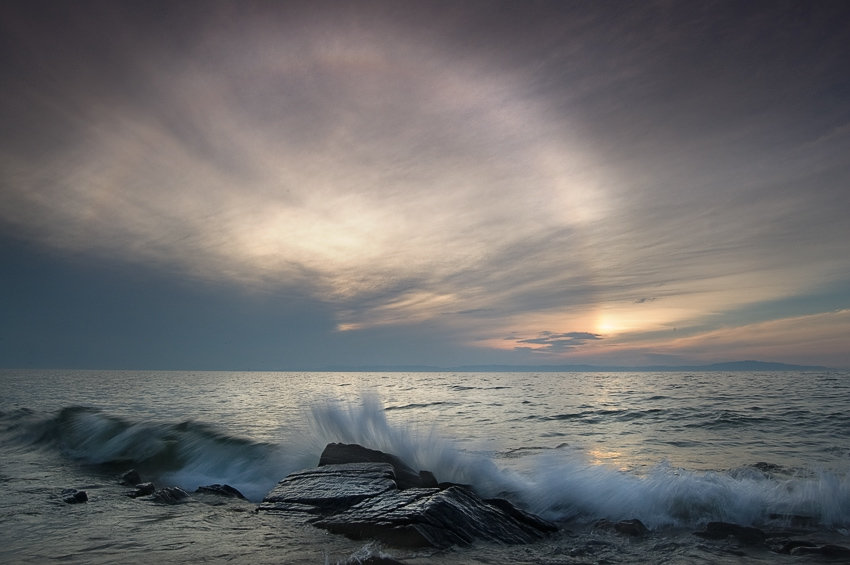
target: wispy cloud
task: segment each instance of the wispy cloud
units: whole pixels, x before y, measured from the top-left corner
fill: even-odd
[[[725,311],[808,293],[848,280],[850,194],[847,190],[850,112],[838,92],[846,83],[839,49],[847,39],[832,23],[832,4],[812,13],[821,30],[815,33],[783,10],[670,6],[585,7],[543,4],[526,12],[536,25],[517,27],[490,4],[457,6],[442,13],[399,14],[378,4],[352,8],[295,4],[174,8],[166,17],[179,33],[153,32],[145,8],[104,8],[99,14],[67,14],[69,24],[60,30],[24,8],[4,22],[4,36],[18,46],[2,108],[7,134],[0,142],[0,227],[53,248],[268,291],[286,288],[326,303],[342,331],[425,323],[438,324],[469,345],[563,354],[618,347],[649,333],[710,326]],[[787,23],[789,38],[776,32]]]
[[[534,338],[517,339],[513,337],[504,338],[508,341],[520,344],[529,344],[528,346],[518,345],[514,349],[521,351],[530,351],[538,353],[553,353],[563,352],[580,346],[590,341],[594,341],[603,339],[600,335],[587,332],[576,332],[556,333],[545,331]]]

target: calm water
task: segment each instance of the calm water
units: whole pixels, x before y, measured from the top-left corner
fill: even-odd
[[[850,547],[850,373],[815,373],[311,373],[0,371],[0,538],[0,562],[152,562],[337,563],[383,552],[410,563],[458,563],[729,562],[798,562],[799,558],[697,538],[691,534],[709,521],[722,520],[772,529],[790,526],[780,515],[807,516],[813,525],[799,536]],[[397,454],[417,468],[433,470],[439,480],[471,483],[484,495],[507,495],[521,506],[564,524],[564,531],[539,544],[511,548],[482,544],[442,551],[410,551],[350,540],[274,516],[253,513],[257,501],[289,472],[315,465],[323,446],[331,441],[354,442]],[[115,476],[132,467],[160,486],[177,485],[191,491],[204,484],[227,483],[241,490],[251,501],[228,501],[195,494],[189,503],[171,506],[126,497]],[[592,526],[599,519],[640,519],[653,530],[649,537],[636,541]],[[60,495],[64,488],[86,489],[89,503],[67,506]]]

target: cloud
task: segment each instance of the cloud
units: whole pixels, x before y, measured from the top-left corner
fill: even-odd
[[[581,8],[555,3],[528,8],[521,26],[497,2],[398,12],[378,3],[349,8],[328,4],[181,5],[157,15],[141,6],[103,8],[95,14],[66,12],[58,29],[42,14],[10,3],[2,34],[18,49],[7,50],[8,86],[0,110],[5,134],[0,145],[0,230],[64,253],[85,255],[212,284],[222,282],[259,292],[292,292],[328,307],[341,333],[424,324],[441,328],[458,343],[503,350],[515,347],[569,356],[604,345],[609,350],[664,332],[712,327],[728,312],[820,291],[848,280],[847,153],[850,143],[841,46],[847,44],[832,5],[803,9],[819,27],[816,34],[786,10],[675,5]],[[505,343],[508,332],[525,337]]]
[[[206,279],[231,278],[247,284],[278,284],[297,281],[334,300],[368,302],[368,297],[381,292],[380,310],[418,308],[423,302],[395,292],[399,280],[444,287],[416,292],[447,296],[446,283],[467,276],[492,277],[488,257],[510,255],[516,247],[545,241],[567,224],[594,217],[588,198],[559,176],[565,166],[580,166],[582,154],[563,137],[552,137],[544,120],[511,75],[477,71],[453,62],[454,56],[434,45],[400,43],[389,46],[372,31],[329,27],[323,21],[306,30],[293,23],[289,33],[261,28],[249,37],[201,35],[194,50],[168,59],[147,45],[156,63],[140,64],[137,57],[118,52],[137,75],[133,83],[145,82],[150,99],[113,88],[105,101],[93,90],[109,80],[105,75],[62,98],[42,93],[36,104],[61,108],[46,123],[33,112],[33,129],[47,133],[71,126],[78,138],[50,153],[2,154],[8,181],[3,197],[3,220],[15,229],[57,247],[154,264]],[[70,71],[57,70],[59,81],[71,81]],[[218,63],[213,68],[203,63],[198,52]]]
[[[585,332],[575,332],[557,333],[546,331],[540,333],[538,337],[532,338],[518,339],[513,336],[505,339],[518,344],[529,344],[541,347],[535,347],[517,346],[513,349],[520,351],[529,351],[537,353],[556,353],[561,352],[581,346],[588,342],[604,339],[601,336],[593,333]]]

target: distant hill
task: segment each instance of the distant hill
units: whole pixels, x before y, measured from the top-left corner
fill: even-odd
[[[465,372],[627,372],[712,372],[761,371],[830,371],[835,369],[827,367],[746,360],[702,365],[660,365],[638,366],[606,366],[582,364],[568,365],[467,365],[452,367],[442,367],[427,365],[383,365],[361,366],[337,366],[318,369],[320,371],[360,372],[444,372],[448,371]]]
[[[831,370],[830,368],[822,366],[813,366],[786,364],[782,363],[747,360],[748,361],[740,361],[723,363],[719,363],[703,366],[700,370],[715,371],[816,371]]]

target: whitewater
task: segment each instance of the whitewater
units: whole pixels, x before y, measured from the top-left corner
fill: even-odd
[[[556,373],[430,373],[42,371],[3,370],[0,375],[0,562],[172,563],[219,562],[256,563],[355,563],[380,555],[410,563],[587,563],[604,562],[800,563],[800,557],[776,552],[771,545],[747,546],[734,539],[708,540],[693,535],[711,521],[725,521],[830,544],[850,546],[850,375],[843,371],[699,373],[658,372]],[[447,549],[399,549],[374,542],[351,540],[273,515],[253,512],[265,494],[289,473],[316,465],[323,447],[330,442],[356,443],[397,455],[414,468],[431,470],[439,480],[472,485],[483,497],[500,496],[561,525],[561,531],[542,542],[522,547],[483,543]],[[178,486],[191,493],[200,486],[222,482],[239,489],[248,501],[193,494],[187,504],[169,505],[128,497],[117,477],[131,467],[158,486]],[[651,532],[636,539],[599,526],[601,521],[640,519]],[[65,489],[86,490],[89,501],[71,505],[62,501]]]

